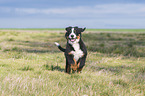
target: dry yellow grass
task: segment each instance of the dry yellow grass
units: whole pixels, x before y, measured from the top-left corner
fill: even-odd
[[[105,52],[97,49],[97,48],[104,48],[109,45],[114,44],[116,40],[116,42],[120,42],[120,44],[124,44],[123,42],[127,40],[127,37],[130,38],[129,40],[135,39],[135,47],[137,52],[141,53],[145,52],[145,45],[144,41],[139,43],[139,40],[144,40],[145,33],[139,34],[124,33],[124,34],[119,33],[119,35],[114,33],[113,34],[103,33],[97,33],[91,34],[89,33],[83,34],[84,38],[83,38],[87,46],[88,50],[88,55],[86,65],[81,74],[73,73],[75,74],[68,74],[64,73],[65,61],[64,54],[58,50],[54,43],[55,41],[59,42],[63,46],[65,46],[65,42],[64,33],[58,32],[39,31],[35,32],[25,32],[25,30],[18,32],[17,30],[13,31],[8,31],[10,30],[5,31],[1,30],[0,33],[0,94],[2,96],[62,96],[121,96],[144,96],[145,86],[145,64],[144,66],[145,59],[144,55],[141,57],[137,56],[134,54],[131,56],[120,53],[119,52],[125,52],[119,49],[117,49],[118,53],[111,54],[109,50]],[[99,47],[98,47],[99,43],[103,43]],[[122,39],[116,39],[120,37]],[[109,40],[113,37],[114,39]]]

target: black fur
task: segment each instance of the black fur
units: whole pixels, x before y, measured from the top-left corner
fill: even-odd
[[[81,38],[81,33],[85,31],[83,30],[87,29],[85,28],[71,27],[72,26],[66,28],[65,38],[67,39],[66,49],[62,48],[59,44],[58,48],[65,53],[66,63],[66,67],[65,69],[67,73],[70,73],[71,69],[80,73],[85,64],[86,59],[87,55],[87,49]],[[77,44],[79,44],[81,52],[83,52],[83,56],[82,54],[81,56],[78,60],[77,62],[74,58],[74,55],[70,53],[73,51],[77,52],[72,45],[73,42],[71,43],[70,44],[71,38],[69,38],[69,36],[72,32],[71,33],[72,28],[74,29],[74,32],[77,37],[75,38],[80,41],[77,42]]]
[[[59,44],[58,48],[62,51],[65,52],[66,49],[62,48]]]

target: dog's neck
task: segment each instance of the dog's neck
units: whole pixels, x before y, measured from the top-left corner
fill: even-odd
[[[82,39],[80,37],[78,40],[77,38],[75,42],[70,42],[72,41],[68,40],[68,44],[70,44],[73,48],[75,51],[79,49],[80,50],[81,49],[80,46],[82,45],[80,45],[82,41]],[[77,47],[76,48],[76,46],[77,46]]]

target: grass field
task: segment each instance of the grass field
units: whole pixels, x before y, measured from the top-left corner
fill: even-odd
[[[66,43],[65,39],[63,29],[51,30],[45,29],[16,29],[0,29],[0,96],[145,96],[145,29],[136,29],[132,30],[122,29],[115,30],[109,29],[90,29],[83,33],[83,39],[86,45],[88,50],[88,54],[87,58],[86,65],[81,74],[76,73],[70,74],[66,74],[64,71],[65,65],[65,61],[64,54],[58,50],[58,49],[54,44],[54,42],[58,42],[64,47]]]

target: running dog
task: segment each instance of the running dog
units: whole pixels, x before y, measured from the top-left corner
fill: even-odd
[[[71,71],[72,68],[72,71],[78,71],[76,72],[81,73],[82,70],[85,64],[86,59],[87,55],[87,49],[85,45],[82,40],[81,35],[82,31],[83,33],[86,28],[84,28],[72,27],[70,26],[66,28],[65,38],[67,39],[66,49],[62,48],[59,43],[55,42],[55,43],[59,49],[65,53],[66,62],[66,66],[65,69],[66,73],[70,73]]]

